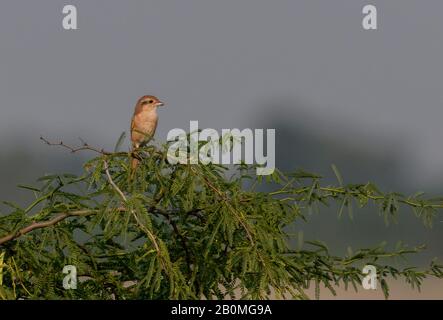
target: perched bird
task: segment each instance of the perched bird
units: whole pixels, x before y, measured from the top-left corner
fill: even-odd
[[[131,134],[132,150],[134,151],[138,148],[145,146],[150,141],[154,135],[156,130],[158,121],[157,108],[164,105],[164,103],[154,96],[150,95],[143,96],[137,101],[131,123]],[[134,172],[140,160],[134,157],[132,159],[131,167]]]

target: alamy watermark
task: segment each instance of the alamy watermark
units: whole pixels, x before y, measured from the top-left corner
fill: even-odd
[[[76,289],[77,289],[77,270],[76,266],[72,265],[65,265],[63,269],[63,273],[68,275],[64,276],[63,283],[63,288],[67,290]]]
[[[371,265],[365,265],[362,271],[362,273],[367,275],[362,279],[362,285],[364,289],[369,290],[376,290],[377,288],[377,270],[375,266]]]
[[[257,164],[256,175],[269,175],[273,173],[275,169],[275,129],[253,129],[246,128],[240,131],[239,129],[222,129],[220,135],[215,129],[207,128],[200,131],[198,127],[198,121],[190,121],[189,136],[184,129],[177,128],[170,130],[167,136],[167,141],[172,142],[169,146],[167,155],[168,161],[172,164],[207,164],[211,163],[216,164]],[[266,142],[263,138],[266,130]],[[264,150],[266,146],[266,155]]]

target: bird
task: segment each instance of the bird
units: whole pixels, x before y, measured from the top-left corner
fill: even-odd
[[[155,96],[151,95],[144,95],[136,102],[134,113],[131,120],[131,129],[130,129],[132,148],[132,152],[136,151],[138,148],[146,146],[153,137],[157,128],[158,120],[157,108],[164,106],[163,102]],[[140,161],[136,157],[132,156],[131,167],[133,174]]]

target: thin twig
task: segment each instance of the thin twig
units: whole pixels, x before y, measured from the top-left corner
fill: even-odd
[[[112,152],[97,148],[90,145],[86,142],[80,138],[79,138],[83,145],[75,147],[67,144],[62,141],[58,142],[52,142],[41,136],[40,138],[46,145],[53,146],[58,146],[64,148],[68,150],[72,153],[76,153],[82,151],[90,151],[106,156],[127,156],[129,152]],[[132,150],[129,154],[133,157],[140,160],[142,159],[140,155],[140,150]],[[154,149],[153,152],[159,155],[163,154],[159,151]]]
[[[159,255],[160,255],[160,249],[155,237],[149,229],[148,229],[142,224],[134,210],[131,210],[131,213],[135,219],[140,228],[146,233],[153,243],[155,248]],[[109,167],[107,162],[105,159],[103,160],[105,172],[109,182],[111,185],[119,195],[125,204],[127,203],[127,199],[123,192],[120,189],[115,183],[112,178],[109,171]]]
[[[103,149],[99,149],[91,146],[85,142],[83,142],[83,145],[79,147],[73,147],[66,144],[62,141],[55,143],[48,140],[41,136],[40,139],[41,140],[46,144],[50,146],[59,146],[69,150],[73,153],[74,153],[87,150],[95,152],[104,155],[108,155],[117,154],[115,153],[106,151]]]
[[[161,215],[166,218],[166,219],[171,226],[173,230],[182,243],[183,248],[185,252],[185,257],[188,268],[188,271],[191,272],[191,262],[190,255],[186,239],[179,230],[176,223],[172,219],[170,214],[166,212],[159,210],[154,210],[153,213],[159,215],[157,214]]]

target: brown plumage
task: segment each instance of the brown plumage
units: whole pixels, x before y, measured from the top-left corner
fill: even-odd
[[[133,152],[136,149],[144,146],[151,140],[155,133],[157,126],[158,121],[157,108],[164,105],[164,103],[154,96],[149,95],[145,95],[138,100],[135,107],[134,114],[131,121],[131,139]],[[133,173],[140,161],[133,156],[131,166]]]

